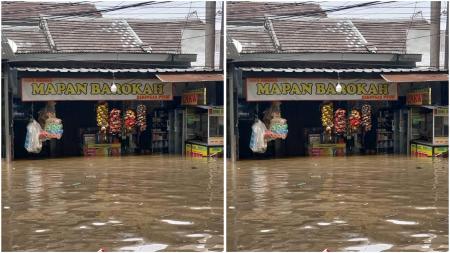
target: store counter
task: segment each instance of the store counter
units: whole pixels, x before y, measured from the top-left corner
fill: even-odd
[[[345,143],[331,144],[315,144],[315,143],[309,145],[308,150],[309,156],[345,156],[346,154],[346,145]]]
[[[189,140],[185,142],[186,157],[196,157],[200,158],[207,157],[219,157],[223,155],[223,144],[207,144],[209,143],[193,140]]]
[[[83,150],[84,156],[120,156],[121,154],[121,144],[119,143],[105,144],[98,144],[88,143],[84,145]]]
[[[434,143],[418,140],[414,140],[412,141],[411,142],[411,156],[422,157],[436,157],[443,156],[446,152],[448,155],[448,145],[444,144],[432,144]]]

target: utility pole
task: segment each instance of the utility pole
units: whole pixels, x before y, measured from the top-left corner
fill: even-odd
[[[440,55],[440,18],[441,2],[439,1],[431,1],[431,15],[430,44],[430,66],[432,67],[439,68],[439,63],[441,62],[439,61]]]
[[[205,24],[206,22],[205,39],[205,66],[207,67],[214,68],[215,50],[215,22],[216,6],[216,2],[214,1],[206,1],[205,8],[206,6],[206,17]]]
[[[220,44],[220,54],[219,65],[220,69],[223,69],[224,53],[224,14],[225,16],[224,3],[226,1],[222,1],[222,14],[221,27]]]
[[[446,24],[445,41],[445,58],[444,67],[447,71],[448,70],[449,54],[449,3],[447,0],[447,7]]]

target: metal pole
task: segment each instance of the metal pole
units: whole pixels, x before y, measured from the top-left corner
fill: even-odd
[[[231,161],[233,164],[236,160],[236,152],[237,154],[236,147],[235,127],[235,123],[234,102],[234,85],[236,72],[234,67],[230,67],[231,73],[231,74],[230,78],[226,78],[228,79],[227,85],[228,83],[228,94],[227,99],[228,105],[227,109],[229,117],[228,119],[229,125],[230,143],[231,157]]]
[[[447,8],[446,25],[445,42],[445,57],[444,68],[448,70],[449,54],[449,13],[448,15],[449,9],[449,3],[447,0]]]
[[[441,2],[439,1],[431,1],[431,17],[430,42],[430,66],[432,67],[439,68],[440,45],[440,18]]]
[[[10,101],[9,90],[10,74],[10,70],[8,64],[4,67],[6,68],[6,72],[4,76],[3,90],[4,106],[3,110],[4,114],[3,121],[3,126],[5,130],[5,153],[6,162],[8,163],[12,160],[11,143],[11,134],[10,113]]]
[[[206,24],[205,37],[205,66],[207,67],[214,68],[215,50],[215,22],[216,2],[214,1],[206,1],[206,11],[205,9],[206,14],[206,18],[205,22]]]
[[[222,1],[222,14],[221,27],[220,44],[220,56],[219,65],[220,69],[223,69],[224,51],[224,20],[225,12],[224,5],[224,1]]]

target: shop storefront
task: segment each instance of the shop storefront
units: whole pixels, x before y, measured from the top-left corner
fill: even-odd
[[[14,114],[13,129],[14,159],[78,156],[114,156],[144,154],[187,154],[184,150],[187,142],[195,140],[189,137],[188,118],[202,117],[209,114],[210,110],[191,112],[191,106],[183,102],[183,95],[193,90],[202,90],[202,106],[221,109],[223,104],[222,81],[223,76],[220,71],[185,69],[187,70],[153,69],[84,69],[83,73],[74,70],[60,69],[18,68],[19,96],[13,100]],[[222,156],[223,130],[217,120],[210,120],[207,116],[209,128],[204,130],[207,136],[206,143],[214,146],[213,153],[208,153],[201,156]],[[33,131],[39,131],[39,137],[33,138]],[[218,118],[223,125],[223,118],[212,114]],[[34,123],[34,128],[26,128]],[[209,136],[215,143],[210,143]]]
[[[448,116],[444,117],[448,111],[448,76],[444,73],[432,80],[426,82],[409,78],[407,82],[393,82],[383,75],[383,70],[335,69],[318,69],[279,71],[275,69],[242,67],[242,85],[238,97],[237,111],[239,128],[237,141],[239,158],[263,158],[293,156],[336,156],[378,154],[409,154],[425,156],[442,156],[448,153]],[[429,107],[420,106],[420,112],[409,104],[407,94],[418,87],[427,87],[430,91]],[[384,70],[389,73],[396,70]],[[425,76],[428,72],[420,72]],[[433,90],[433,99],[430,97]]]

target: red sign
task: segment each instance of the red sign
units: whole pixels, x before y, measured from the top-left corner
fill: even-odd
[[[198,103],[198,93],[186,93],[182,95],[182,105],[197,105]]]
[[[409,105],[422,105],[422,93],[410,93],[412,94],[408,94],[406,98],[406,104]]]
[[[430,90],[427,88],[419,90],[418,90],[411,92],[408,93],[406,97],[406,104],[409,105],[429,105],[430,103]]]

